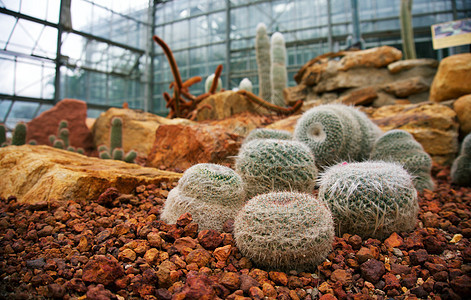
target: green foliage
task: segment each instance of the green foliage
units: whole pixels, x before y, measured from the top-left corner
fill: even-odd
[[[333,215],[338,236],[342,236],[345,233],[361,235],[364,239],[371,237],[381,239],[387,237],[392,233],[408,231],[414,228],[417,218],[418,209],[417,192],[413,184],[411,176],[402,166],[396,163],[379,161],[366,161],[368,162],[343,163],[333,166],[323,173],[319,181],[319,199],[324,200],[329,206]]]
[[[193,166],[185,171],[178,183],[177,187],[171,190],[164,205],[161,216],[161,219],[170,224],[174,224],[183,213],[188,212],[192,214],[193,218],[199,225],[199,230],[210,229],[221,231],[224,224],[228,219],[234,219],[237,213],[245,203],[245,188],[241,177],[231,169],[221,165],[206,163],[202,163]]]
[[[403,130],[396,129],[387,132],[376,141],[371,152],[370,157],[371,160],[381,160],[391,162],[396,162],[402,165],[409,174],[412,175],[415,188],[420,192],[424,189],[433,190],[434,184],[431,174],[432,164],[432,159],[424,150],[421,144],[416,141],[411,134]]]
[[[15,128],[12,138],[11,145],[17,145],[15,146],[25,145],[26,141],[27,128],[25,123],[21,122],[15,126]]]
[[[464,138],[461,147],[460,154],[455,160],[452,165],[451,170],[451,176],[452,182],[458,185],[465,186],[471,186],[471,133]]]
[[[251,92],[253,92],[253,87],[252,83],[248,78],[244,78],[239,84],[239,90],[245,90]]]
[[[381,130],[371,121],[367,117],[364,113],[352,107],[339,104],[327,104],[312,108],[303,114],[296,124],[294,135],[294,139],[306,144],[312,151],[316,159],[317,166],[322,169],[341,161],[361,161],[368,158],[376,138],[381,134]]]
[[[207,93],[209,92],[211,87],[214,80],[215,74],[212,74],[208,76],[205,82],[205,92]],[[222,90],[222,82],[221,78],[218,78],[218,83],[216,88],[216,92],[218,92]]]
[[[258,128],[253,130],[248,134],[244,140],[244,143],[257,139],[272,139],[287,140],[291,140],[292,138],[292,134],[288,131],[263,128]]]
[[[257,26],[256,32],[255,43],[256,59],[258,71],[259,87],[259,95],[262,99],[267,100],[271,99],[271,90],[270,71],[271,67],[270,50],[270,42],[265,24],[259,23]]]
[[[324,261],[331,249],[334,236],[334,225],[331,213],[323,202],[308,194],[292,192],[275,192],[256,196],[247,202],[235,219],[234,224],[234,237],[238,248],[244,256],[248,257],[259,266],[274,269],[280,269],[286,272],[292,270],[314,272],[318,264]]]
[[[302,143],[295,141],[271,139],[256,139],[243,144],[239,151],[238,155],[235,162],[235,171],[240,174],[246,184],[249,198],[259,194],[275,191],[288,191],[311,192],[313,191],[315,183],[318,173],[313,156],[309,149]]]
[[[285,103],[283,93],[283,89],[287,87],[288,79],[287,80],[286,57],[286,48],[284,38],[282,34],[277,32],[272,35],[271,40],[271,69],[270,73],[271,87],[271,95],[270,100],[273,104],[284,107]]]
[[[98,147],[99,157],[102,159],[108,159],[121,160],[130,163],[134,163],[137,156],[137,151],[131,150],[127,153],[124,152],[122,145],[122,137],[123,123],[121,117],[115,117],[111,120],[110,137],[110,149],[105,145],[101,145]]]

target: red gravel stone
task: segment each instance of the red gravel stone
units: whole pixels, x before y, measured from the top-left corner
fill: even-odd
[[[373,283],[377,283],[385,273],[385,268],[383,263],[382,262],[375,259],[371,259],[366,262],[362,264],[361,263],[360,269],[362,277],[366,280]]]
[[[220,233],[214,230],[203,230],[199,232],[198,236],[198,240],[199,242],[205,249],[212,250],[220,246],[223,240]]]

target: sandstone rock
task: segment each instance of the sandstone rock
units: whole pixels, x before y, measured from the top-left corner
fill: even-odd
[[[69,141],[71,146],[76,147],[80,147],[89,153],[93,148],[93,138],[91,132],[86,124],[87,114],[87,105],[84,101],[72,99],[65,99],[60,101],[50,109],[42,113],[37,117],[27,123],[27,134],[26,141],[33,139],[40,145],[51,145],[49,138],[50,135],[57,135],[59,123],[63,120],[67,120],[70,133]]]
[[[428,90],[429,86],[422,77],[414,77],[406,79],[397,81],[387,84],[383,88],[383,90],[400,98],[404,98],[414,94],[417,94]]]
[[[460,133],[462,137],[463,137],[470,133],[471,131],[471,94],[469,94],[459,98],[454,102],[453,107],[454,110],[458,118],[458,119],[460,126]]]
[[[154,143],[148,155],[147,165],[159,168],[173,168],[181,170],[185,170],[195,164],[200,163],[232,164],[231,157],[237,154],[241,141],[242,137],[236,134],[229,133],[223,127],[204,124],[180,125],[160,125],[156,131]]]
[[[421,104],[399,105],[380,107],[371,114],[371,118],[384,132],[393,129],[401,129],[407,131],[412,134],[417,141],[423,145],[425,151],[431,155],[433,160],[440,164],[449,164],[455,157],[458,151],[458,124],[456,121],[456,113],[451,109],[443,105],[431,103],[425,103]]]
[[[372,103],[378,96],[377,92],[376,92],[375,88],[374,88],[370,86],[367,87],[355,89],[351,91],[346,95],[341,98],[337,101],[343,104],[350,105],[367,105]]]
[[[47,146],[37,146],[25,145],[23,146],[11,146],[0,148],[0,196],[7,197],[11,195],[17,196],[19,202],[30,203],[38,203],[52,201],[63,201],[83,199],[88,200],[97,199],[99,195],[109,187],[115,187],[121,193],[131,193],[138,185],[158,184],[162,182],[176,182],[182,175],[114,160],[103,160],[82,155],[68,151],[57,149]]]
[[[271,129],[285,130],[290,132],[294,132],[294,129],[298,120],[301,116],[302,115],[293,115],[281,120],[275,122],[267,126],[266,127],[266,128]]]
[[[293,105],[296,101],[301,100],[305,101],[308,93],[307,85],[303,83],[300,84],[292,87],[288,87],[284,89],[283,90],[283,94],[285,101],[287,105]]]
[[[445,58],[441,61],[431,87],[430,92],[430,101],[439,102],[451,99],[455,99],[463,95],[471,94],[471,53],[463,53],[450,56]]]
[[[393,74],[406,70],[408,70],[417,67],[424,67],[437,68],[438,66],[438,61],[434,59],[411,59],[407,60],[401,60],[391,63],[387,66],[388,70]]]
[[[249,112],[245,112],[220,120],[209,120],[201,122],[201,124],[208,124],[212,126],[219,126],[224,128],[227,132],[243,136],[245,136],[251,131],[256,128],[260,128],[265,121],[266,117],[263,115],[254,114]]]
[[[365,67],[373,67],[378,68],[386,66],[393,62],[400,60],[402,57],[402,52],[394,47],[386,46],[379,47],[358,51],[353,51],[349,53],[340,60],[340,66],[339,70],[343,71],[360,66]]]
[[[123,131],[122,138],[123,148],[126,153],[131,150],[137,151],[139,156],[147,156],[152,147],[156,130],[160,125],[181,124],[191,124],[195,123],[186,119],[169,119],[149,113],[142,112],[130,109],[110,108],[96,119],[92,129],[93,137],[93,141],[96,147],[103,145],[110,147],[110,129],[112,117],[120,117],[123,121]]]
[[[198,111],[196,115],[196,121],[211,120],[220,120],[242,112],[249,112],[263,114],[267,112],[264,108],[249,101],[242,95],[233,91],[226,91],[213,94],[199,103],[197,107]]]

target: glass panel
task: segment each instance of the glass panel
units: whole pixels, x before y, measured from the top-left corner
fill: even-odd
[[[13,106],[11,111],[6,122],[6,125],[11,128],[15,128],[13,127],[19,122],[27,122],[34,118],[34,115],[39,105],[39,103],[26,102],[18,101],[13,102]]]
[[[12,59],[11,57],[0,55],[0,93],[8,94],[12,95],[14,92],[15,68],[15,63]]]
[[[9,111],[12,104],[12,101],[8,100],[0,100],[0,122],[4,122],[5,119],[7,115],[8,111]]]

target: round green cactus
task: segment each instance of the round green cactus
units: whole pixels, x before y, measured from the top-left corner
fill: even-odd
[[[257,139],[274,139],[287,140],[291,140],[292,138],[292,133],[288,131],[282,130],[271,129],[263,128],[258,128],[253,130],[248,134],[244,140],[244,143]]]
[[[205,92],[207,93],[209,92],[211,87],[214,80],[215,75],[214,73],[210,75],[209,75],[206,80],[205,83]],[[216,88],[216,92],[221,91],[222,89],[222,82],[221,78],[218,78],[218,83]]]
[[[233,170],[227,167],[220,165],[208,163],[201,163],[193,166],[185,171],[175,188],[171,190],[164,205],[161,217],[162,220],[170,224],[175,223],[180,216],[187,212],[192,214],[193,218],[199,225],[199,230],[210,229],[221,231],[225,222],[229,219],[234,219],[237,213],[245,203],[245,188],[241,177]]]
[[[234,236],[237,246],[243,255],[249,258],[259,266],[273,269],[305,271],[316,271],[316,265],[324,261],[331,249],[334,235],[334,225],[330,210],[324,203],[313,196],[305,193],[287,192],[274,192],[259,195],[249,200],[236,217],[234,223]]]
[[[431,176],[432,163],[432,159],[424,150],[421,144],[416,141],[410,133],[403,130],[396,129],[387,132],[377,139],[373,147],[370,157],[371,160],[380,160],[400,163],[404,168],[412,176],[415,187],[419,192],[425,189],[432,190],[434,189],[434,183]]]
[[[327,104],[312,108],[303,114],[296,124],[294,135],[294,139],[304,143],[310,148],[316,158],[317,166],[322,169],[341,161],[361,161],[367,159],[370,153],[374,140],[381,134],[381,130],[360,111],[354,108],[345,105],[337,104]]]
[[[324,200],[329,206],[334,217],[337,234],[340,236],[346,233],[359,235],[365,238],[371,237],[381,239],[387,237],[394,232],[408,231],[414,228],[417,218],[418,209],[417,192],[413,184],[411,176],[400,164],[380,161],[366,161],[368,162],[343,163],[333,166],[320,176],[319,183],[319,199]]]
[[[458,185],[465,186],[471,186],[471,133],[464,138],[462,143],[461,148],[460,154],[455,160],[452,165],[451,170],[451,176],[452,182]]]
[[[271,67],[270,50],[270,42],[269,38],[267,34],[267,29],[265,24],[259,23],[256,29],[255,45],[256,55],[256,59],[258,71],[259,91],[259,95],[262,99],[267,100],[271,99],[271,92],[270,71]]]
[[[280,32],[275,32],[271,38],[271,72],[270,70],[271,90],[272,88],[270,101],[274,104],[280,106],[285,106],[285,103],[283,93],[283,89],[287,87],[288,79],[286,65],[286,50],[285,41],[283,36]]]
[[[243,144],[239,151],[238,155],[235,162],[235,171],[240,174],[246,184],[248,196],[250,198],[256,195],[274,191],[284,191],[286,190],[304,192],[311,192],[314,188],[318,172],[313,155],[305,145],[299,142],[295,141],[271,139],[256,139]]]
[[[21,122],[15,126],[15,128],[12,138],[11,145],[17,145],[15,146],[25,145],[26,141],[27,128],[25,123]]]

